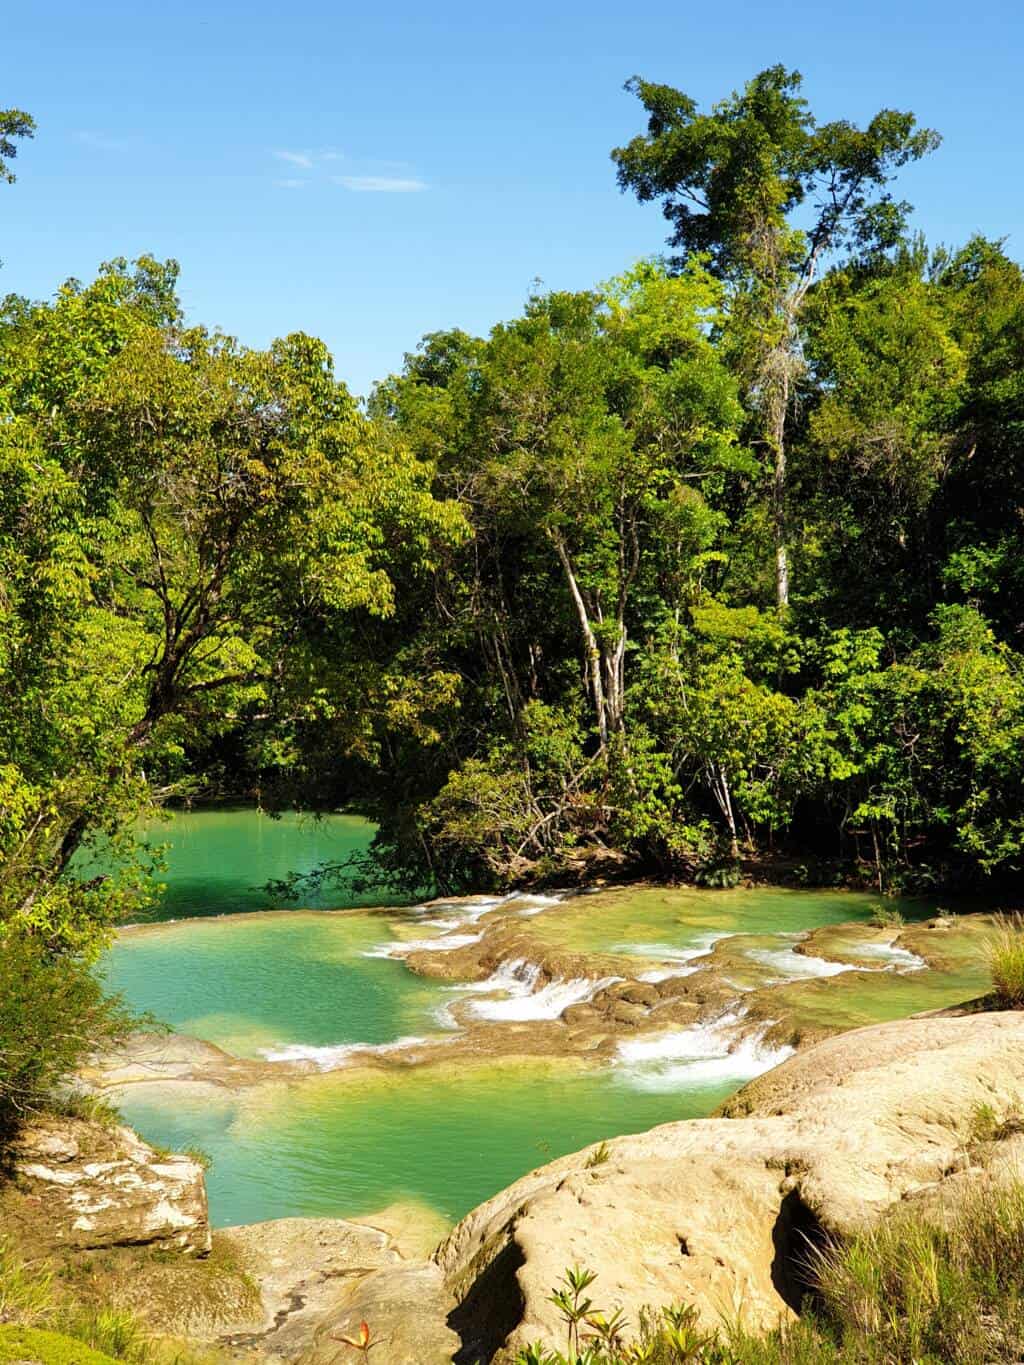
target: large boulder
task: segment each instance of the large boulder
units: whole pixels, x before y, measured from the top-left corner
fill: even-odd
[[[566,1267],[579,1263],[599,1277],[589,1293],[602,1309],[622,1307],[634,1325],[641,1307],[690,1302],[708,1327],[740,1315],[752,1329],[767,1329],[792,1316],[804,1293],[807,1243],[862,1228],[895,1202],[934,1189],[971,1167],[972,1117],[983,1103],[1001,1117],[1018,1111],[1024,1088],[1024,1014],[1017,1012],[903,1021],[855,1031],[805,1050],[738,1094],[725,1117],[668,1124],[563,1158],[521,1179],[469,1214],[434,1253],[448,1293],[459,1305],[449,1320],[461,1336],[465,1360],[509,1361],[528,1340],[563,1345],[564,1327],[548,1296]]]
[[[128,1128],[72,1119],[47,1119],[24,1129],[8,1153],[15,1179],[3,1187],[0,1209],[4,1222],[19,1232],[18,1242],[39,1252],[144,1245],[203,1257],[210,1249],[211,1241],[203,1167],[187,1155],[159,1153]]]

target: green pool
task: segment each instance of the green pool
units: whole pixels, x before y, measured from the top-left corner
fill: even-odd
[[[412,1200],[452,1220],[530,1168],[593,1141],[675,1119],[707,1114],[741,1083],[778,1058],[749,1047],[732,1052],[720,1033],[704,1025],[622,1050],[613,1062],[586,1066],[570,1060],[444,1060],[451,1001],[483,999],[456,985],[419,978],[388,951],[414,937],[479,930],[479,925],[433,912],[284,913],[182,919],[265,904],[252,886],[289,870],[288,859],[335,857],[340,846],[368,837],[367,827],[336,821],[307,828],[297,821],[270,824],[253,812],[216,812],[179,817],[172,827],[168,904],[179,920],[124,932],[105,962],[110,985],[175,1028],[250,1057],[309,1057],[325,1069],[308,1079],[270,1082],[238,1093],[170,1086],[129,1086],[119,1100],[126,1118],[151,1140],[172,1147],[201,1146],[214,1161],[208,1179],[213,1222],[222,1225],[297,1214],[356,1215]],[[573,951],[620,952],[685,964],[720,934],[741,935],[728,945],[739,963],[748,951],[770,955],[749,970],[757,980],[793,969],[793,933],[870,916],[873,897],[767,889],[729,892],[645,889],[586,896],[553,907],[528,906],[524,925],[541,941]],[[822,1011],[863,984],[865,1012],[883,1017],[902,1012],[899,996],[951,1004],[978,973],[959,964],[947,983],[888,972],[800,982],[780,990],[806,990],[810,1007]],[[409,1037],[436,1040],[435,1064],[382,1070],[350,1066],[352,1045],[384,1046]],[[513,997],[493,1027],[520,1027],[535,1002]]]

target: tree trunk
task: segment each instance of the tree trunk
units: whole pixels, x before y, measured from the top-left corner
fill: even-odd
[[[618,733],[624,729],[624,674],[625,652],[627,635],[624,622],[620,618],[617,622],[617,636],[614,648],[610,651],[605,648],[602,652],[602,659],[606,702],[607,726],[609,733]]]
[[[772,521],[775,558],[775,569],[777,604],[781,610],[789,605],[789,586],[787,497],[786,423],[790,394],[790,368],[791,358],[788,347],[784,345],[777,349],[770,363],[771,372],[769,395],[769,444],[774,457],[772,492]]]
[[[556,531],[549,534],[563,569],[580,624],[584,640],[587,674],[597,722],[598,731],[602,747],[606,746],[609,738],[608,705],[605,689],[602,653],[592,627],[589,614],[580,590],[565,546]]]
[[[735,861],[739,860],[740,852],[735,814],[727,775],[722,765],[717,763],[712,763],[707,767],[711,787],[727,825],[730,839],[730,855]]]
[[[786,458],[784,445],[780,442],[776,452],[773,500],[773,520],[775,547],[775,557],[777,604],[781,610],[789,606],[789,578],[788,553],[786,539]]]

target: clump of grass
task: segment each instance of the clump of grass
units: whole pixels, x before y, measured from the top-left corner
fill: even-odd
[[[213,1157],[204,1149],[198,1146],[192,1145],[181,1148],[183,1154],[188,1157],[201,1167],[204,1172],[209,1171],[213,1165]]]
[[[927,1359],[973,1365],[1018,1360],[1024,1344],[1024,1182],[999,1183],[979,1182],[943,1218],[905,1211],[884,1221],[850,1245],[821,1253],[816,1271],[827,1314],[843,1345],[861,1349],[872,1343],[878,1359],[900,1361]]]
[[[51,1098],[48,1106],[49,1112],[58,1117],[81,1119],[96,1123],[107,1128],[113,1128],[123,1123],[123,1119],[117,1107],[103,1096],[84,1091],[71,1089]]]
[[[54,1297],[52,1277],[47,1271],[30,1272],[6,1242],[0,1242],[0,1322],[15,1322],[32,1328],[44,1322],[54,1313]]]
[[[607,1142],[603,1140],[585,1161],[585,1168],[592,1169],[600,1166],[608,1162],[610,1158],[611,1152]]]
[[[873,907],[869,923],[875,929],[899,929],[905,926],[905,916],[895,907],[878,904]]]
[[[972,1155],[983,1158],[986,1150],[994,1145],[1024,1132],[1024,1115],[1016,1108],[1010,1111],[1000,1118],[994,1107],[986,1102],[979,1102],[972,1110],[969,1121],[967,1146]]]
[[[970,1116],[969,1125],[969,1143],[974,1144],[986,1144],[997,1140],[1001,1125],[997,1114],[993,1106],[986,1102],[979,1102],[974,1107]]]
[[[1000,917],[995,939],[989,953],[989,965],[995,994],[1000,1004],[1010,1008],[1024,1008],[1024,916],[1018,915]]]
[[[147,1344],[145,1334],[137,1317],[129,1311],[111,1307],[89,1310],[72,1306],[57,1313],[53,1324],[59,1331],[106,1355],[122,1361],[141,1362],[147,1358]]]
[[[48,1268],[32,1267],[17,1255],[7,1242],[0,1241],[0,1360],[39,1360],[45,1365],[95,1365],[112,1360],[121,1365],[222,1365],[222,1358],[170,1338],[155,1336],[145,1322],[129,1309],[106,1303],[87,1303]],[[7,1350],[16,1346],[19,1350],[12,1356]],[[258,1302],[258,1291],[253,1285],[253,1292]]]

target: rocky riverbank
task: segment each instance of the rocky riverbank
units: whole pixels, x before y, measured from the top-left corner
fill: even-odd
[[[1024,1013],[979,1013],[891,1022],[819,1041],[739,1091],[717,1118],[672,1123],[577,1152],[530,1173],[470,1213],[427,1254],[422,1214],[398,1208],[376,1220],[287,1219],[208,1234],[200,1170],[191,1159],[158,1155],[122,1129],[100,1130],[79,1121],[56,1121],[32,1131],[18,1148],[15,1178],[4,1187],[4,1226],[22,1231],[47,1226],[46,1254],[74,1262],[106,1255],[104,1285],[163,1331],[186,1335],[235,1359],[325,1365],[337,1358],[340,1338],[370,1323],[380,1365],[450,1365],[450,1361],[508,1363],[525,1341],[556,1342],[562,1328],[547,1295],[565,1266],[579,1262],[598,1272],[604,1304],[622,1307],[635,1322],[639,1307],[688,1301],[708,1327],[737,1313],[753,1328],[767,1329],[795,1313],[804,1287],[801,1269],[808,1239],[849,1235],[906,1201],[941,1199],[968,1180],[998,1178],[1024,1155],[1024,1139],[1014,1133],[1024,1094]],[[981,1154],[975,1133],[979,1106],[1011,1135]]]

